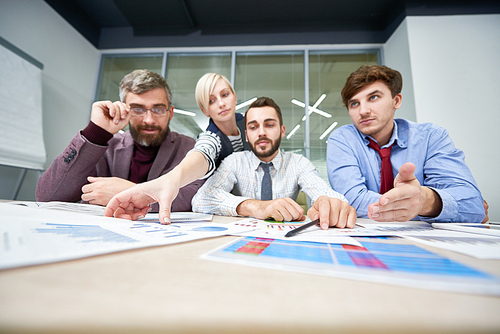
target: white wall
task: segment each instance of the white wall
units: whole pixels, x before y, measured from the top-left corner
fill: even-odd
[[[99,51],[82,36],[42,0],[0,0],[0,36],[44,64],[42,75],[43,124],[48,167],[53,160],[66,146],[74,135],[88,123],[91,105],[93,101],[100,56]],[[10,186],[14,184],[17,177],[17,170],[0,166],[0,198],[6,198],[5,193],[10,194]],[[34,193],[36,185],[36,173],[30,171],[27,175],[17,199],[34,200]],[[18,117],[20,122],[30,121],[22,118],[22,110],[13,110],[13,116]]]
[[[384,45],[382,52],[382,64],[398,70],[403,75],[403,91],[402,89],[403,103],[401,108],[396,111],[395,117],[400,118],[404,118],[412,121],[416,121],[414,93],[409,47],[407,21],[405,19]]]
[[[490,206],[489,215],[491,221],[500,221],[500,192],[497,188],[500,184],[496,172],[500,163],[500,149],[496,146],[500,141],[500,136],[497,125],[500,114],[500,105],[498,101],[500,86],[500,15],[469,15],[459,16],[407,17],[387,43],[384,54],[388,66],[402,69],[405,85],[408,85],[407,75],[411,74],[417,122],[431,122],[447,128],[456,146],[465,152],[467,162],[484,197]],[[395,46],[395,42],[409,45],[405,46]]]

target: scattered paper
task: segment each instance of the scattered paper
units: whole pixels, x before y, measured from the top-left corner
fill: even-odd
[[[500,238],[469,236],[465,235],[460,237],[405,237],[408,239],[420,243],[431,246],[456,252],[481,259],[500,259]]]
[[[0,209],[2,213],[2,220],[0,224],[0,269],[62,261],[115,252],[138,248],[170,244],[243,232],[249,230],[241,227],[205,222],[173,223],[169,225],[163,225],[158,222],[146,222],[94,216],[87,214],[55,210],[43,210],[22,206],[0,203]]]
[[[22,206],[33,208],[56,210],[75,212],[94,215],[103,216],[105,207],[98,205],[64,202],[55,201],[45,202],[16,201],[11,202],[7,202],[7,204],[17,205]]]
[[[170,215],[171,222],[209,222],[213,220],[213,215],[209,214],[190,212],[172,212]],[[141,221],[159,222],[159,213],[148,213],[145,218],[141,219]]]

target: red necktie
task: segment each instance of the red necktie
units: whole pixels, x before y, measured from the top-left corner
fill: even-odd
[[[386,148],[381,149],[377,143],[370,139],[369,138],[370,142],[368,146],[378,152],[381,158],[381,179],[380,194],[383,194],[393,188],[393,184],[394,178],[392,170],[392,165],[390,159],[391,150],[393,144]]]

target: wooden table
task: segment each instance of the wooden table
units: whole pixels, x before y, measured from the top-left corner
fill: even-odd
[[[125,333],[164,332],[193,333],[309,333],[317,332],[338,333],[500,333],[500,298],[484,296],[432,291],[297,273],[203,260],[200,255],[237,238],[228,236],[179,244],[123,252],[65,262],[0,271],[0,332],[74,333],[115,332]],[[500,276],[500,260],[479,260],[452,252],[421,246],[481,270]],[[235,218],[216,217],[215,222],[230,222]]]

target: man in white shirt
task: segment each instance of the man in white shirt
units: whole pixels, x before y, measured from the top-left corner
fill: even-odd
[[[352,228],[356,221],[356,210],[348,204],[344,196],[332,190],[328,184],[322,180],[314,166],[306,157],[290,152],[282,152],[279,148],[281,140],[285,134],[280,107],[271,98],[261,97],[252,103],[245,115],[245,132],[251,151],[236,152],[224,159],[220,166],[193,198],[192,203],[193,211],[230,216],[252,216],[259,219],[272,218],[277,221],[305,220],[304,209],[295,201],[300,189],[314,202],[306,214],[312,220],[320,218],[320,227],[326,230],[329,226]],[[270,175],[265,175],[268,169]]]

